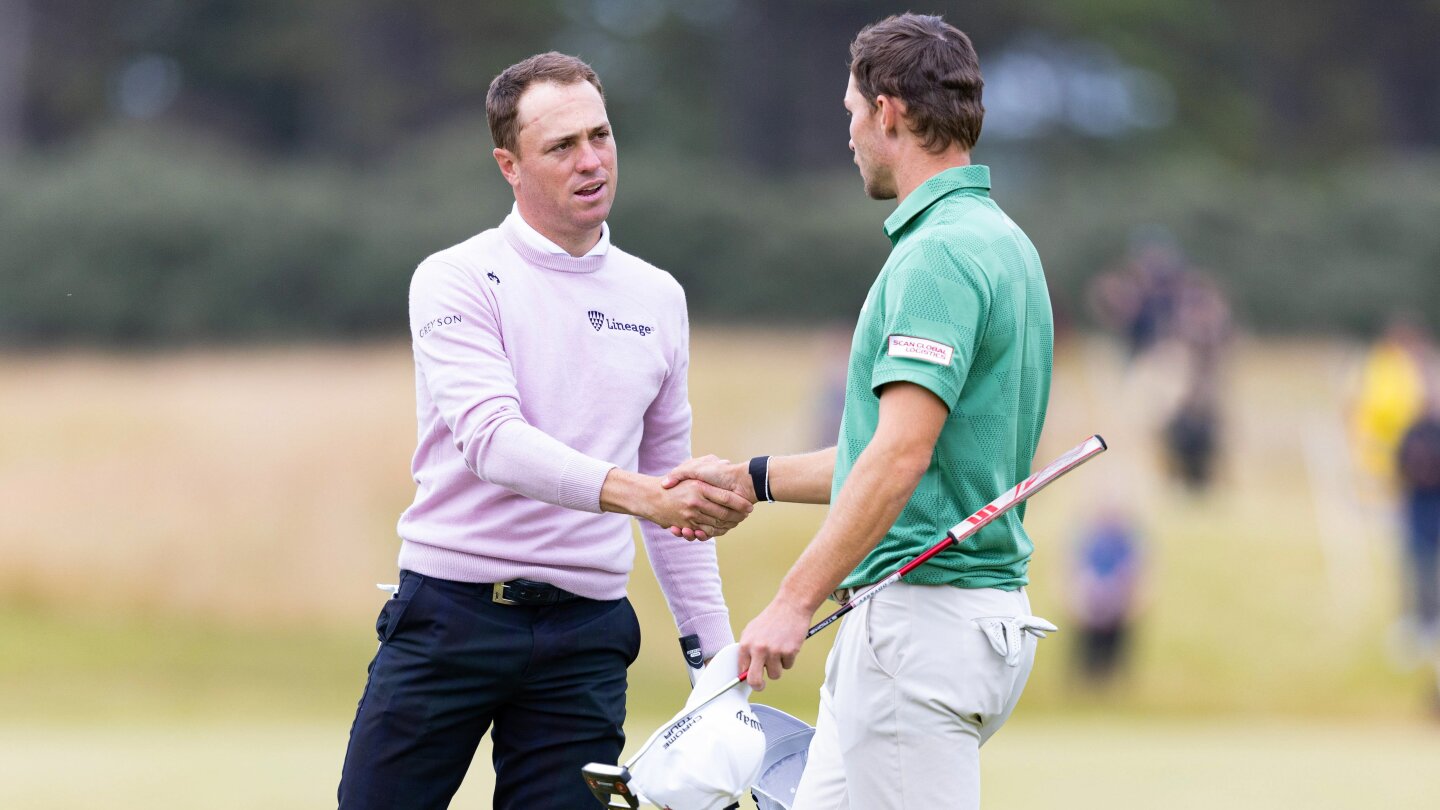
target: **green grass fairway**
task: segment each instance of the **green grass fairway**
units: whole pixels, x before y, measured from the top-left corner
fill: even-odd
[[[999,733],[982,755],[985,806],[997,808],[1065,808],[1069,810],[1110,810],[1114,808],[1164,808],[1168,810],[1260,809],[1353,810],[1360,808],[1419,808],[1433,806],[1440,797],[1440,728],[1408,726],[1354,726],[1306,722],[1280,723],[1236,718],[1223,721],[1165,722],[1094,719],[1083,723],[1020,719]]]
[[[1236,810],[1398,808],[1433,807],[1440,790],[1440,729],[1396,726],[1228,721],[1166,722],[1097,719],[1084,722],[1018,718],[988,745],[983,754],[984,806],[1008,810],[1150,808],[1173,810]],[[332,806],[346,728],[335,724],[235,723],[155,728],[141,724],[101,728],[0,728],[0,806],[12,810],[182,810],[304,810]],[[481,751],[454,808],[489,808],[491,783],[487,749]],[[659,721],[650,720],[631,727],[649,729]]]
[[[407,346],[382,345],[108,356],[78,353],[0,355],[0,426],[0,487],[0,809],[213,810],[331,807],[352,714],[375,643],[372,623],[384,597],[373,584],[395,581],[395,520],[414,492],[406,471],[414,443],[413,372]],[[1094,432],[1106,435],[1112,450],[1035,498],[1025,522],[1036,543],[1030,592],[1035,611],[1063,628],[1044,643],[1018,716],[984,752],[986,806],[1009,810],[1110,808],[1440,808],[1440,725],[1430,713],[1434,674],[1398,667],[1386,644],[1398,605],[1394,523],[1383,505],[1357,499],[1342,429],[1345,381],[1355,350],[1342,344],[1241,342],[1229,364],[1222,469],[1213,492],[1192,496],[1166,481],[1153,440],[1154,404],[1167,396],[1163,368],[1127,369],[1103,340],[1063,339],[1039,461],[1046,461]],[[819,394],[845,343],[834,334],[699,331],[693,337],[694,450],[734,458],[820,447]],[[1086,693],[1071,682],[1067,579],[1078,523],[1106,502],[1125,504],[1144,526],[1147,578],[1132,671],[1109,695]],[[768,504],[719,543],[721,570],[736,632],[766,605],[785,571],[825,517],[824,508]],[[673,624],[642,553],[629,588],[646,640],[630,676],[630,740],[636,745],[681,705],[687,689]],[[811,721],[832,631],[810,641],[793,670],[758,699]],[[489,758],[484,752],[456,807],[489,807]]]

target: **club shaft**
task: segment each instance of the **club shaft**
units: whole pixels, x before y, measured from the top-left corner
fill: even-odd
[[[824,629],[879,592],[954,544],[962,542],[985,526],[1071,470],[1107,449],[1102,437],[1094,435],[1041,470],[1031,475],[948,531],[944,538],[893,573],[852,596],[845,604],[809,629],[807,639]]]
[[[963,541],[1018,504],[1024,501],[1066,473],[1108,449],[1100,435],[1094,435],[1038,472],[1034,473],[952,528],[943,539],[896,571],[851,597],[846,603],[807,631],[806,638],[812,637],[849,612],[950,546]],[[743,672],[674,720],[657,730],[626,764],[627,769],[646,752],[665,729],[672,727],[679,720],[694,713],[740,684],[745,679]]]

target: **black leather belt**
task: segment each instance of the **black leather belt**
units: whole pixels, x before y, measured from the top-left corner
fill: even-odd
[[[579,596],[547,583],[520,579],[491,584],[492,600],[496,604],[533,606],[556,604],[582,598]]]

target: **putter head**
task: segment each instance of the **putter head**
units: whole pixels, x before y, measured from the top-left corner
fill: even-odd
[[[628,810],[638,810],[641,803],[629,786],[630,774],[625,766],[599,763],[590,763],[582,768],[582,774],[590,790],[604,808],[624,808]]]

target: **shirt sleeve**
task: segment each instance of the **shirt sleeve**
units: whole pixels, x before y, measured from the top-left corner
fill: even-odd
[[[988,319],[993,295],[987,280],[970,259],[954,247],[938,240],[918,243],[888,273],[880,291],[881,338],[871,376],[872,391],[890,382],[904,381],[918,384],[933,392],[952,410],[958,401],[975,354],[979,337]]]
[[[409,305],[414,355],[427,389],[468,468],[481,479],[546,503],[588,512],[600,513],[599,492],[612,464],[582,454],[527,423],[520,410],[520,398],[509,357],[505,353],[498,314],[492,299],[461,268],[433,259],[421,264],[412,280]]]
[[[641,535],[651,564],[681,636],[698,633],[706,659],[734,640],[721,585],[714,541],[690,541],[672,536],[667,529],[641,519]],[[682,293],[680,338],[671,361],[669,374],[644,416],[644,432],[639,449],[639,473],[660,476],[690,457],[691,409],[688,398],[688,316],[684,315]]]

